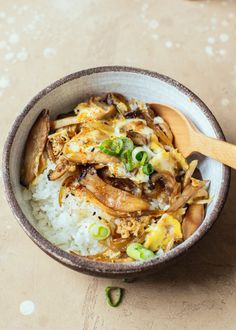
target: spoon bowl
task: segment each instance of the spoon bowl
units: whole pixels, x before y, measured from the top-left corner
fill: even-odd
[[[185,158],[192,154],[192,153],[197,152],[214,159],[224,164],[236,169],[236,145],[231,144],[214,138],[211,138],[203,134],[179,111],[169,106],[161,104],[154,103],[150,104],[151,108],[167,122],[171,128],[174,136],[174,144],[176,147],[182,154]]]

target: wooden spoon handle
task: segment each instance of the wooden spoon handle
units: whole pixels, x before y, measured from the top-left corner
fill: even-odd
[[[196,132],[196,136],[194,138],[195,141],[194,150],[204,155],[214,159],[222,163],[231,167],[232,168],[236,169],[236,145],[231,144],[224,141],[218,140],[217,139],[208,137],[200,133]]]

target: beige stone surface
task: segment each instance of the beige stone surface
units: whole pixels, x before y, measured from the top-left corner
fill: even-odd
[[[204,100],[218,119],[229,141],[236,143],[235,127],[236,119],[236,1],[204,0],[96,0],[23,0],[0,0],[0,100],[1,104],[0,141],[2,147],[11,123],[31,97],[48,84],[69,73],[85,68],[103,65],[125,65],[145,68],[169,75],[185,84]],[[1,192],[0,237],[0,329],[14,330],[63,329],[169,329],[236,329],[236,226],[235,211],[236,176],[234,171],[228,200],[218,222],[207,236],[185,257],[177,264],[154,276],[127,285],[117,280],[93,278],[72,271],[54,261],[33,244],[16,222]],[[104,290],[107,285],[117,285],[126,288],[123,304],[114,310],[106,304]],[[23,301],[31,300],[34,305],[30,315],[22,315]]]

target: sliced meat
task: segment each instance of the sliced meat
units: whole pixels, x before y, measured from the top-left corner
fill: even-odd
[[[136,184],[131,180],[127,178],[119,178],[111,177],[110,174],[109,170],[105,167],[98,171],[98,175],[107,183],[111,185],[116,188],[129,192],[136,196],[140,197],[142,195],[142,191],[141,186]]]
[[[104,153],[98,149],[99,146],[102,141],[110,136],[98,130],[86,127],[83,127],[80,132],[67,143],[65,145],[63,149],[63,153],[66,158],[72,162],[80,164],[103,164],[105,165],[109,163],[117,163],[121,161],[116,157],[108,155]]]
[[[170,197],[173,193],[175,189],[175,187],[177,183],[173,175],[169,172],[166,172],[156,173],[152,174],[145,190],[145,195],[149,197],[150,198],[157,198],[160,194],[164,192]]]
[[[80,184],[92,193],[100,202],[104,204],[108,207],[118,211],[125,212],[133,212],[147,210],[149,209],[149,204],[148,202],[129,193],[120,189],[116,188],[105,182],[98,176],[95,170],[92,168],[88,171],[87,175],[80,180]]]
[[[84,165],[87,164],[99,164],[106,165],[110,163],[119,163],[120,161],[119,159],[113,156],[108,155],[99,150],[93,151],[92,150],[94,149],[84,151],[80,150],[77,151],[79,152],[74,152],[67,144],[63,150],[64,155],[69,161]]]
[[[127,132],[127,137],[131,139],[135,145],[142,146],[147,144],[148,143],[147,138],[140,133],[130,130],[128,131]]]
[[[108,93],[105,99],[107,104],[111,105],[115,105],[116,108],[118,112],[124,116],[130,110],[128,101],[123,95],[116,93]]]
[[[72,189],[71,190],[72,194],[76,196],[80,196],[86,194],[86,198],[93,203],[103,210],[106,213],[114,217],[119,218],[127,218],[127,214],[128,215],[130,214],[126,212],[120,212],[122,211],[115,210],[107,206],[103,203],[98,200],[93,193],[92,193],[87,189],[84,187],[80,185],[76,185],[78,186]]]
[[[144,118],[141,111],[138,109],[137,110],[133,110],[126,112],[124,116],[126,116],[124,117],[128,119],[137,118],[144,119]]]

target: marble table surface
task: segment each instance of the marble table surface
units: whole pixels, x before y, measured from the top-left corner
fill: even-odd
[[[228,140],[236,145],[236,0],[204,0],[36,0],[0,0],[0,109],[2,118],[0,122],[0,144],[2,148],[11,123],[27,102],[40,90],[58,78],[81,69],[104,65],[125,65],[154,70],[173,77],[189,87],[205,101],[220,123]],[[236,329],[236,203],[234,199],[236,194],[236,175],[234,171],[228,200],[218,222],[207,236],[179,262],[156,275],[128,284],[123,283],[119,280],[101,279],[80,274],[66,268],[44,254],[25,234],[15,220],[5,200],[1,182],[0,245],[0,329],[8,330],[69,329],[141,329]],[[117,309],[108,306],[105,300],[104,290],[107,285],[123,286],[126,290],[123,304]]]

